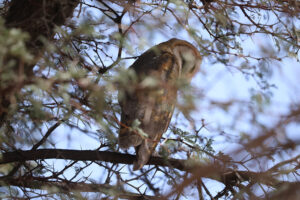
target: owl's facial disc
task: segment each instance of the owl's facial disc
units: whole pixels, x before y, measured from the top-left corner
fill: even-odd
[[[195,57],[192,53],[191,51],[185,51],[187,52],[182,52],[181,56],[182,62],[182,71],[184,74],[191,73],[194,71],[195,67]]]
[[[197,54],[196,56],[194,50],[187,46],[177,46],[174,50],[174,54],[175,54],[179,64],[181,68],[181,76],[182,76],[188,79],[192,78],[193,76],[198,70],[200,66],[200,62],[201,62],[200,58],[198,58]]]

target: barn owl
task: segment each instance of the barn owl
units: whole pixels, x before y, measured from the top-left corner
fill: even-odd
[[[179,79],[185,79],[188,83],[199,69],[202,59],[198,51],[193,45],[185,41],[174,38],[170,40],[159,44],[151,48],[142,54],[130,67],[135,73],[137,77],[137,86],[132,90],[124,91],[121,98],[119,93],[119,103],[121,107],[121,117],[119,133],[119,145],[121,149],[126,149],[132,146],[135,147],[137,159],[134,163],[133,170],[141,169],[148,161],[151,155],[163,134],[168,128],[174,109],[177,97],[177,90],[176,81]],[[138,129],[132,129],[133,123],[139,123]],[[153,82],[157,84],[151,85]]]

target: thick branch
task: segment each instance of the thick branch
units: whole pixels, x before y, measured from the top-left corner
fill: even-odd
[[[176,159],[166,159],[159,157],[151,157],[147,165],[154,165],[174,168],[182,171],[186,171],[191,172],[195,174],[199,174],[199,177],[211,178],[212,179],[223,182],[225,185],[229,184],[233,185],[238,182],[249,181],[249,180],[262,183],[271,186],[276,186],[282,183],[266,172],[262,172],[240,171],[229,169],[225,169],[221,166],[200,164],[199,163],[191,164],[186,160]],[[15,162],[22,162],[30,160],[49,159],[65,159],[79,161],[100,161],[109,162],[115,164],[133,164],[136,158],[136,156],[128,154],[124,154],[115,152],[102,151],[84,150],[77,150],[55,149],[40,149],[38,150],[16,151],[3,153],[0,160],[0,164],[3,164]]]
[[[45,159],[64,159],[86,161],[99,161],[110,162],[116,164],[133,164],[137,156],[132,155],[106,151],[81,150],[52,149],[40,149],[38,150],[16,151],[3,153],[0,160],[0,164],[32,160]],[[185,171],[188,170],[188,167],[184,165],[185,160],[173,159],[166,160],[160,157],[153,157],[149,160],[148,164],[154,165],[165,166],[171,166],[177,169]]]

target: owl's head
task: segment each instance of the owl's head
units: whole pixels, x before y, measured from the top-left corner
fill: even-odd
[[[189,80],[197,73],[200,68],[201,62],[202,62],[202,58],[199,52],[196,47],[195,47],[190,43],[183,40],[179,40],[179,39],[174,38],[164,43],[169,50],[175,55],[176,62],[180,68],[180,76],[185,79]]]

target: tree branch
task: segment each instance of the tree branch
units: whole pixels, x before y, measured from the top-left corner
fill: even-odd
[[[123,199],[137,200],[140,199],[155,199],[155,197],[147,195],[138,194],[130,192],[125,191],[119,187],[113,186],[106,184],[96,184],[90,183],[90,184],[82,182],[71,182],[43,181],[35,180],[35,177],[25,177],[27,178],[21,177],[23,178],[6,178],[1,180],[0,186],[13,186],[29,188],[33,189],[50,190],[51,192],[55,191],[58,193],[65,193],[70,194],[68,193],[77,191],[82,192],[98,192],[103,193],[109,195],[113,194],[116,197]],[[57,190],[52,190],[55,188]]]
[[[37,150],[27,150],[23,151],[21,150],[10,152],[6,152],[2,154],[2,158],[0,160],[0,164],[4,164],[14,162],[19,162],[31,160],[44,159],[64,159],[86,161],[99,161],[110,162],[114,164],[131,164],[135,161],[136,157],[135,155],[125,154],[114,152],[105,151],[83,150],[78,150],[56,149],[41,149]],[[151,157],[147,165],[171,166],[174,168],[184,171],[189,170],[189,167],[185,166],[184,163],[187,160],[173,159],[169,159],[167,160],[160,157]]]
[[[191,164],[189,161],[180,159],[165,159],[161,157],[154,157],[152,156],[146,165],[155,165],[165,167],[170,167],[176,169],[193,173],[200,177],[208,178],[223,182],[225,184],[235,185],[236,183],[246,181],[255,181],[271,186],[276,186],[283,183],[279,181],[267,172],[259,172],[243,171],[233,170],[229,168],[225,168],[218,165],[212,164],[201,164],[197,163]],[[100,161],[109,162],[115,164],[133,164],[137,156],[133,155],[106,151],[82,150],[52,149],[40,149],[38,150],[28,150],[24,151],[20,150],[11,152],[2,153],[2,156],[0,160],[0,164],[5,164],[15,162],[22,162],[30,160],[49,159],[65,159],[77,161]]]

